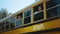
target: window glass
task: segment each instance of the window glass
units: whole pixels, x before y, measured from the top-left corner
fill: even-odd
[[[2,22],[1,25],[2,29],[0,30],[4,31],[5,22]]]
[[[14,29],[15,26],[14,23],[10,23],[10,29]]]
[[[60,11],[59,7],[60,8],[59,6],[60,4],[56,4],[60,1],[56,2],[58,0],[49,0],[51,1],[47,2],[46,6],[47,12],[47,18],[53,17],[59,15]]]
[[[0,24],[0,33],[1,31],[1,22]]]
[[[54,0],[54,2],[58,5],[59,5],[57,8],[57,14],[60,15],[60,0]]]
[[[5,24],[6,30],[6,31],[9,30],[9,22],[10,24],[9,19],[6,20],[6,26]]]
[[[4,25],[2,25],[2,31],[4,31]]]
[[[4,23],[6,22],[2,22],[2,25],[6,24]]]
[[[29,11],[24,12],[24,24],[30,23],[31,21],[31,10],[27,10]]]
[[[9,30],[9,24],[8,24],[4,27],[6,27],[6,31]]]
[[[27,10],[29,11],[24,12],[24,17],[27,17],[31,15],[31,10]]]
[[[40,4],[34,7],[34,21],[36,21],[40,20],[44,18],[44,12],[43,7],[43,3]]]
[[[14,25],[15,23],[15,17],[13,17],[15,16],[11,17],[8,19],[7,20],[8,25],[7,23],[8,26],[6,27],[9,27],[8,23],[9,25],[10,23],[10,29],[12,29],[16,26]]]
[[[20,20],[17,20],[16,25],[17,27],[21,27],[19,26],[22,25],[22,19],[18,19]]]
[[[23,13],[21,13],[17,15],[16,26],[16,27],[20,27],[22,24],[22,19]]]
[[[46,5],[46,7],[47,9],[56,5],[57,4],[53,1],[55,0],[49,0]]]
[[[0,24],[0,30],[1,28],[1,22]]]
[[[12,17],[8,19],[8,22],[13,23],[15,23],[15,17]]]
[[[60,0],[55,0],[53,1],[57,4],[60,4]]]
[[[57,8],[57,15],[60,15],[60,6],[58,7]]]

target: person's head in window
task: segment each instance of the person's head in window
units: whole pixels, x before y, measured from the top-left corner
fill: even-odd
[[[20,17],[18,14],[17,19],[21,19],[21,15]]]
[[[36,10],[39,10],[33,13],[36,14],[40,12],[42,12],[42,7],[38,7],[39,8]]]
[[[18,16],[18,20],[19,19],[22,17]]]
[[[38,11],[41,11],[42,9],[42,7],[38,7]]]

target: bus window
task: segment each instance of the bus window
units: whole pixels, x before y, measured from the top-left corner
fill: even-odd
[[[21,13],[17,15],[16,26],[16,27],[20,27],[22,24],[22,19],[23,13]]]
[[[47,9],[56,5],[57,4],[53,1],[55,0],[49,0],[46,5],[46,7]]]
[[[60,4],[60,0],[54,0],[54,1],[58,6],[59,4],[59,7],[57,7],[57,14],[60,15]]]
[[[2,22],[1,25],[2,29],[0,30],[4,31],[4,26],[5,22]]]
[[[14,26],[15,22],[15,17],[14,16],[12,17],[7,20],[8,24],[10,24],[10,29],[13,29],[15,25]]]
[[[6,24],[9,24],[8,20],[7,22],[6,20]]]
[[[5,28],[6,26],[6,31],[9,30],[9,24],[6,24]]]
[[[57,15],[60,15],[60,6],[58,7],[57,8]]]
[[[47,14],[47,18],[48,18],[52,17],[57,16],[57,7],[60,6],[56,4],[55,0],[49,0],[51,1],[47,2],[46,6],[47,12],[46,16]]]
[[[30,23],[31,21],[31,10],[27,10],[29,11],[24,12],[24,24]]]
[[[10,28],[13,29],[15,25],[14,26],[15,22],[15,17],[14,16],[9,19],[11,19],[10,22]]]
[[[2,22],[2,25],[5,25],[5,22]]]
[[[54,1],[56,5],[60,4],[60,0],[52,0]]]
[[[44,18],[44,12],[43,8],[43,4],[44,3],[40,4],[34,7],[34,21],[36,21],[40,20]]]
[[[6,20],[6,25],[9,24],[10,20],[9,22],[9,19]]]
[[[6,26],[5,24],[6,30],[6,31],[9,30],[9,19],[6,20]]]
[[[0,33],[1,31],[1,22],[0,24]]]
[[[4,31],[4,24],[2,27],[2,31]]]
[[[10,23],[10,29],[14,29],[15,26],[14,23]]]

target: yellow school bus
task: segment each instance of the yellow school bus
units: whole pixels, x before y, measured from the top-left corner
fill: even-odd
[[[60,34],[60,0],[40,0],[36,2],[25,8],[21,10],[20,10],[14,14],[6,17],[4,19],[0,20],[0,34]]]

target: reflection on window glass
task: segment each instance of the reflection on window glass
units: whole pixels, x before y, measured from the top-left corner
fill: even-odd
[[[31,10],[27,10],[29,11],[24,12],[24,24],[30,23],[31,21]]]
[[[51,1],[47,2],[47,7],[46,5],[47,11],[47,18],[53,17],[57,15],[57,7],[58,7],[55,1],[56,0],[49,0]],[[53,8],[52,9],[52,7],[53,7]]]
[[[57,8],[57,15],[60,15],[60,6],[58,7]]]
[[[13,29],[15,25],[14,26],[15,22],[15,17],[12,17],[8,19],[7,22],[10,23],[10,29]]]
[[[60,4],[60,0],[55,0],[53,1],[57,4]]]
[[[20,27],[21,24],[22,26],[22,19],[20,19],[16,21],[16,26],[19,27]]]
[[[53,2],[56,0],[49,0],[46,5],[46,7],[47,9],[56,5],[56,2]]]
[[[58,6],[59,4],[59,7],[57,7],[57,14],[60,15],[60,4],[60,0],[54,0],[54,1]]]
[[[8,19],[8,22],[13,23],[15,23],[15,17],[12,17]]]
[[[40,20],[44,18],[44,12],[43,8],[43,4],[44,3],[40,4],[34,7],[34,21]]]
[[[54,9],[48,10],[47,11],[47,18],[53,17],[57,15],[57,12],[55,7]]]
[[[27,17],[31,15],[31,10],[24,12],[24,17]]]

